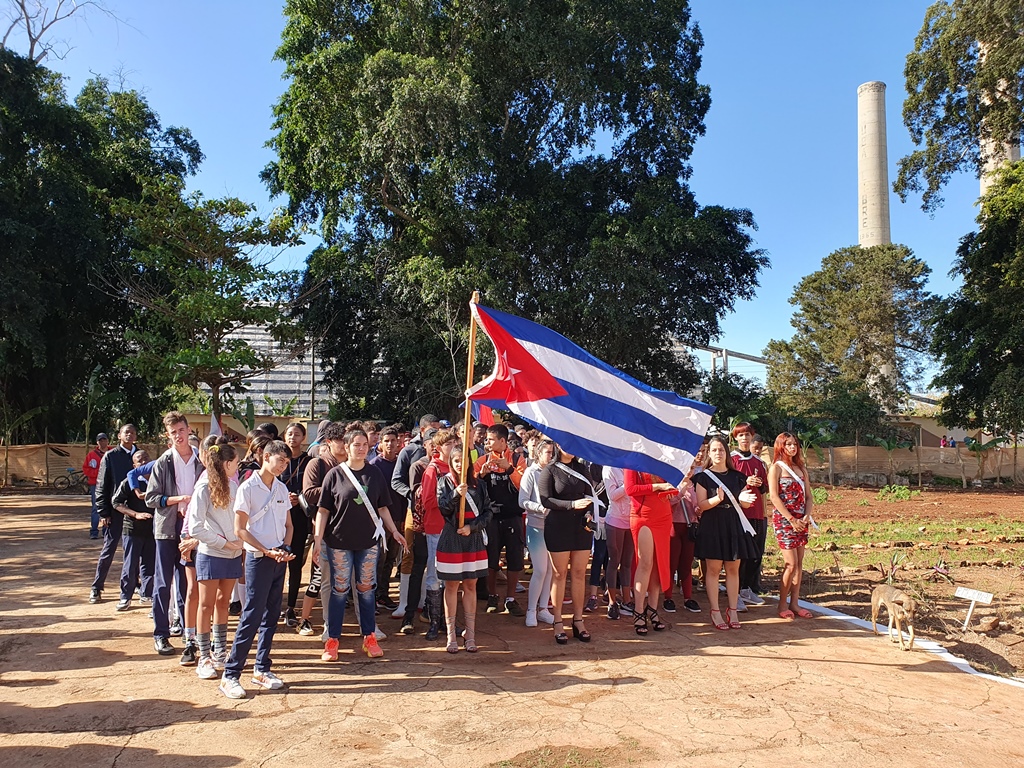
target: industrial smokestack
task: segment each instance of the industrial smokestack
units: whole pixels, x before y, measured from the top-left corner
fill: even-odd
[[[885,103],[886,84],[873,80],[858,87],[858,241],[862,247],[891,244]]]

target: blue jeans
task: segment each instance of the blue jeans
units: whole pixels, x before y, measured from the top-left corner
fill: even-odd
[[[130,600],[133,594],[141,572],[141,597],[151,598],[153,594],[153,581],[155,561],[155,541],[151,538],[135,537],[127,533],[122,536],[122,544],[124,552],[120,586],[121,590],[119,598],[123,601]]]
[[[436,564],[436,556],[440,534],[426,534],[427,552],[427,561],[425,575],[426,588],[428,591],[441,589],[442,585],[437,575]]]
[[[96,485],[94,484],[89,486],[91,502],[91,512],[90,537],[94,538],[98,537],[99,529],[99,513],[96,501]]]
[[[236,631],[229,658],[225,666],[224,677],[236,680],[240,678],[253,642],[258,632],[257,651],[254,667],[257,672],[270,672],[272,663],[270,652],[281,610],[287,564],[278,562],[270,557],[254,557],[253,553],[245,552],[246,598]]]
[[[103,542],[97,565],[95,576],[92,588],[102,591],[105,586],[105,581],[113,561],[119,543],[121,543],[123,528],[123,515],[119,513],[114,513],[103,530]]]
[[[376,607],[375,586],[378,549],[376,545],[364,550],[335,549],[322,542],[320,558],[322,573],[331,587],[328,604],[327,631],[328,638],[340,639],[349,591],[352,585],[352,573],[356,576],[356,592],[359,603],[360,632],[364,636],[375,634],[376,625],[375,614]]]

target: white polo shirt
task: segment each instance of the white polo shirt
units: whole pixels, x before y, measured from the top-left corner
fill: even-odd
[[[288,489],[281,481],[275,478],[270,489],[264,484],[257,470],[239,485],[236,496],[234,510],[246,513],[249,517],[247,529],[267,550],[281,546],[284,542],[286,526],[291,506]],[[257,549],[245,542],[244,548],[249,552],[260,553]]]
[[[192,497],[196,481],[196,462],[198,462],[198,454],[193,448],[190,458],[186,462],[176,450],[172,450],[174,466],[176,489],[176,495]],[[180,513],[185,513],[188,508],[188,503],[178,503],[178,509]]]

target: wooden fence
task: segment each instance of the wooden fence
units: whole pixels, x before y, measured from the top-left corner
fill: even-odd
[[[10,446],[8,449],[0,445],[0,481],[3,477],[4,454],[7,455],[7,473],[9,486],[50,486],[56,477],[68,474],[69,469],[80,472],[86,456],[93,446],[83,444],[48,443],[44,444]],[[138,444],[140,448],[145,448],[152,458],[156,458],[167,446]]]
[[[979,477],[979,456],[965,447],[949,448],[917,446],[909,449],[903,448],[892,452],[893,469],[897,475],[916,479],[919,473],[927,480],[931,477],[960,478],[965,477],[969,482]],[[813,450],[808,452],[808,463],[811,468],[832,472],[838,475],[888,474],[890,470],[889,455],[883,448],[876,446],[844,446],[823,450],[820,459]],[[998,477],[1009,479],[1014,477],[1014,446],[996,448],[985,453],[980,479],[993,480]],[[1020,449],[1016,473],[1018,479],[1024,479],[1024,449]]]

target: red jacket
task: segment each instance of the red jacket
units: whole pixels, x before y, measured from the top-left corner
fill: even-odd
[[[439,479],[449,473],[450,469],[447,463],[438,458],[433,458],[424,472],[422,480],[421,497],[424,509],[424,533],[428,535],[440,534],[444,526],[444,519],[438,503],[437,488]]]
[[[104,453],[96,447],[87,454],[83,463],[82,470],[89,486],[96,486],[99,469]]]

